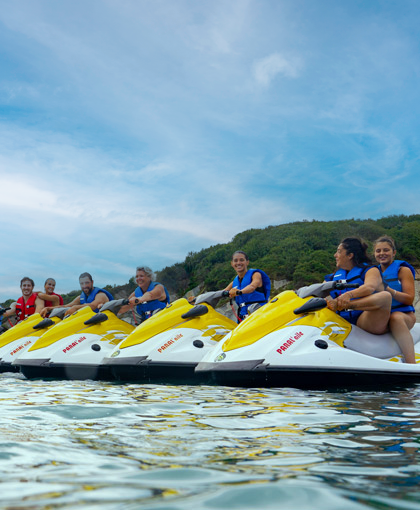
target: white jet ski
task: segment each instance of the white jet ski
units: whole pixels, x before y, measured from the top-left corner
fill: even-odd
[[[199,375],[194,374],[194,368],[206,353],[212,350],[216,344],[220,341],[237,326],[235,322],[215,310],[216,305],[221,297],[225,297],[229,294],[224,291],[217,291],[203,294],[197,297],[194,307],[184,297],[167,306],[141,324],[104,360],[104,364],[111,368],[111,372],[117,380],[126,381],[159,382],[174,382],[183,383],[199,381]]]
[[[120,319],[116,315],[123,305],[127,304],[127,300],[121,299],[108,302],[103,305],[98,313],[93,312],[89,306],[79,309],[73,314],[66,317],[52,329],[46,332],[32,345],[14,361],[14,365],[18,366],[23,374],[28,378],[90,379],[112,379],[109,368],[100,365],[104,357],[111,352],[130,333],[134,330],[134,326]]]
[[[53,310],[49,318],[43,319],[39,313],[34,314],[29,316],[24,320],[18,323],[13,327],[9,329],[0,336],[0,372],[19,371],[19,367],[13,364],[14,361],[34,344],[37,339],[63,319],[65,312],[64,308]]]
[[[203,358],[196,368],[197,374],[208,375],[210,381],[223,385],[312,388],[343,388],[372,386],[379,387],[404,385],[420,381],[420,323],[416,324],[411,331],[415,344],[417,364],[404,364],[399,346],[390,333],[382,335],[373,335],[351,324],[327,308],[325,299],[333,288],[341,289],[355,286],[339,282],[329,282],[302,288],[297,294],[292,291],[286,291],[279,294],[263,307],[254,312]]]

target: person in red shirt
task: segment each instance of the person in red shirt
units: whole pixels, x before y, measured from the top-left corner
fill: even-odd
[[[63,300],[62,296],[54,292],[56,284],[56,281],[52,278],[48,278],[45,282],[44,286],[45,292],[38,292],[38,297],[45,301],[45,306],[58,306],[63,305]]]
[[[20,287],[22,292],[22,296],[17,301],[14,307],[5,312],[4,317],[16,315],[20,321],[35,313],[39,313],[44,307],[44,302],[38,295],[38,293],[34,292],[34,281],[28,277],[24,277],[21,281]]]

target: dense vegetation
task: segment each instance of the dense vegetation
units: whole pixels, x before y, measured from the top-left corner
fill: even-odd
[[[223,288],[234,278],[234,272],[230,265],[231,254],[236,250],[243,250],[248,254],[252,267],[263,269],[274,280],[286,279],[291,282],[290,287],[295,288],[303,285],[322,281],[325,275],[333,271],[335,265],[333,255],[341,239],[348,236],[357,236],[363,238],[372,247],[373,241],[383,234],[389,235],[395,239],[398,250],[397,256],[411,263],[415,266],[420,266],[420,215],[405,216],[397,215],[374,220],[350,220],[323,222],[319,221],[304,221],[275,226],[270,226],[264,229],[253,229],[237,234],[230,243],[215,245],[196,253],[189,253],[184,262],[166,268],[158,272],[158,281],[165,284],[169,290],[178,295],[182,295],[189,290],[201,284],[206,291]]]
[[[264,229],[253,229],[237,234],[230,243],[215,245],[195,253],[189,253],[185,260],[157,272],[157,280],[167,286],[172,295],[182,296],[189,290],[199,286],[204,290],[214,290],[224,288],[233,278],[235,274],[230,265],[232,253],[238,249],[247,252],[252,266],[262,269],[274,280],[288,280],[291,288],[297,288],[303,285],[322,281],[325,275],[334,270],[334,253],[341,239],[348,236],[357,236],[363,238],[371,247],[374,240],[385,234],[395,238],[398,250],[397,256],[411,263],[416,267],[420,267],[420,215],[395,215],[375,220],[360,220],[356,219],[326,222],[316,221],[304,221],[275,226],[270,226]],[[114,294],[124,291],[127,296],[136,286],[133,278],[123,287],[108,286],[104,287]],[[69,302],[80,293],[80,289],[63,296],[65,303]]]

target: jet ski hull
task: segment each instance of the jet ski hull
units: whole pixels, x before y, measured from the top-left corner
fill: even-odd
[[[234,322],[219,313],[206,301],[194,307],[184,299],[180,299],[143,323],[115,348],[111,354],[102,361],[104,365],[110,366],[115,379],[122,381],[149,382],[180,384],[196,384],[208,380],[207,374],[196,373],[195,368],[206,353],[212,351],[216,344],[237,326]],[[201,296],[210,301],[212,296],[222,296],[222,290]]]
[[[19,367],[15,366],[10,363],[5,363],[7,362],[0,361],[0,373],[13,372],[19,372]]]
[[[249,363],[243,362],[211,363],[200,363],[199,369],[197,373],[206,372],[211,383],[219,385],[241,387],[290,387],[302,389],[328,390],[377,389],[405,387],[420,383],[420,372],[395,371],[360,369],[333,368],[327,367],[272,366],[263,364],[263,360],[253,361]]]
[[[7,372],[19,372],[19,367],[13,364],[16,359],[33,345],[41,335],[52,327],[62,319],[56,317],[52,320],[43,320],[39,313],[30,316],[5,332],[0,339],[0,373]]]
[[[252,314],[200,361],[196,368],[197,373],[208,373],[213,383],[222,385],[256,387],[291,387],[309,389],[334,389],[399,387],[420,383],[420,324],[416,324],[411,331],[415,346],[417,364],[404,364],[400,349],[391,334],[373,335],[351,324],[327,308],[325,299],[306,301],[290,291],[285,291],[274,298],[266,305]]]
[[[148,359],[147,356],[138,356],[136,357],[128,357],[120,359],[111,359],[107,360],[108,365],[113,376],[117,381],[146,382],[176,384],[198,384],[209,381],[208,374],[194,372],[198,362],[180,362],[170,361],[166,362],[162,361],[159,362]]]
[[[19,367],[22,374],[29,379],[54,379],[77,380],[114,380],[111,372],[108,367],[94,364],[86,364],[64,363],[66,364],[51,363],[49,358],[45,359],[33,359],[21,360]]]
[[[15,365],[20,367],[21,372],[29,379],[39,378],[48,379],[92,379],[113,380],[112,375],[108,366],[103,366],[101,363],[104,357],[110,354],[118,343],[122,341],[129,333],[133,331],[134,327],[118,319],[113,312],[108,310],[100,314],[94,314],[89,307],[85,307],[66,318],[54,328],[40,337],[32,346],[14,361]],[[110,302],[110,306],[118,302]]]

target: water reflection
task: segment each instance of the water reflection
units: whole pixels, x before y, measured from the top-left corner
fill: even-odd
[[[27,381],[18,375],[4,374],[0,377],[1,487],[4,508],[98,508],[105,509],[124,508],[184,509],[193,508],[287,508],[311,509],[414,508],[419,498],[419,439],[420,423],[419,388],[404,391],[336,393],[287,389],[237,389],[205,386],[201,387],[118,384],[88,381]]]

